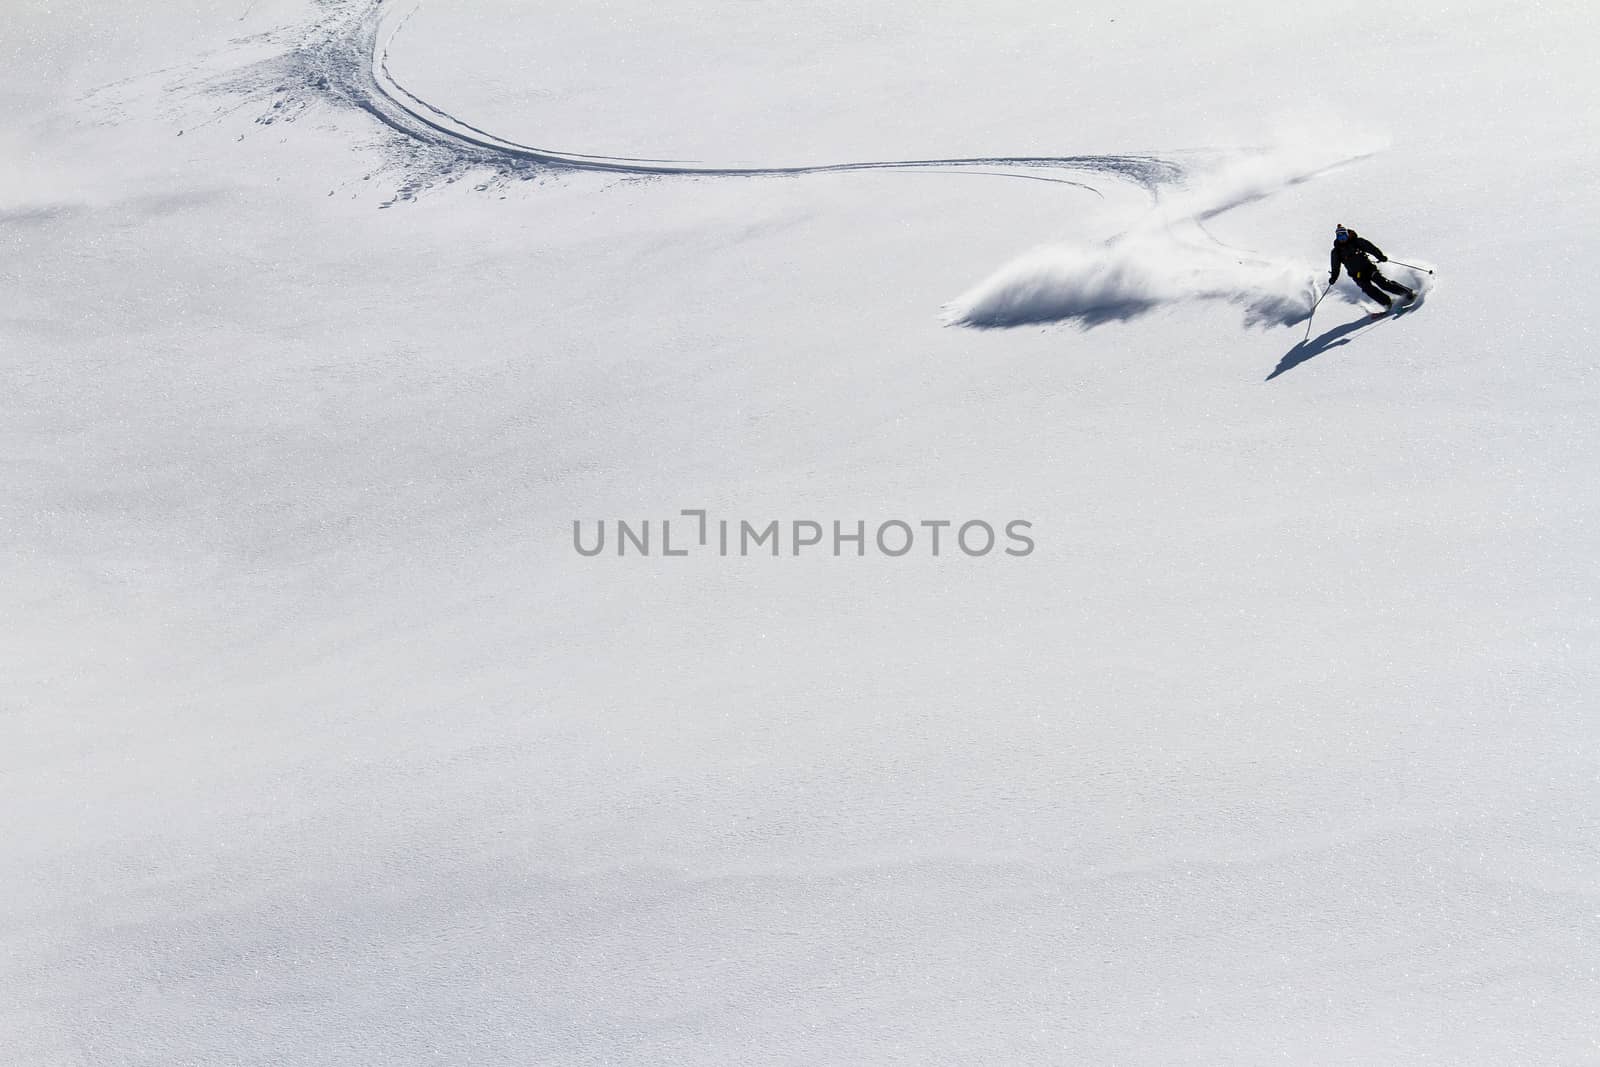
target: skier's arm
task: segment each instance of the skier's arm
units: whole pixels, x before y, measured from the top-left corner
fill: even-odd
[[[1330,252],[1330,268],[1329,285],[1331,286],[1337,282],[1339,276],[1341,265],[1341,261],[1336,248]]]
[[[1359,250],[1367,253],[1374,257],[1378,262],[1386,262],[1387,258],[1376,245],[1364,238],[1357,237],[1353,242],[1354,246]]]

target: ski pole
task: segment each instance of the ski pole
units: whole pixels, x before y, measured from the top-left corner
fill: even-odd
[[[1316,300],[1308,316],[1307,330],[1304,340],[1308,341],[1311,330],[1312,320],[1317,308],[1333,286],[1330,284]]]
[[[1394,260],[1388,260],[1387,262],[1403,267],[1424,272],[1429,275],[1434,275],[1434,270],[1416,265]]]

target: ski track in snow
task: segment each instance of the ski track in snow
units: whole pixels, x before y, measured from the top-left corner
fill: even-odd
[[[541,148],[508,140],[470,123],[406,89],[389,69],[388,48],[415,9],[400,17],[393,2],[362,0],[358,4],[328,3],[331,13],[286,53],[218,83],[213,87],[256,95],[267,91],[279,96],[260,123],[293,119],[315,98],[330,100],[364,111],[395,134],[408,177],[394,200],[410,200],[430,185],[457,180],[466,170],[489,169],[509,178],[543,172],[594,172],[641,178],[699,177],[710,178],[788,177],[862,171],[946,171],[1051,181],[1099,193],[1093,185],[1033,171],[1065,171],[1127,180],[1151,192],[1182,180],[1186,167],[1175,161],[1151,155],[995,156],[850,162],[789,166],[733,166],[675,160],[606,156]]]
[[[1094,185],[1059,176],[1062,171],[1127,181],[1147,191],[1154,205],[1148,217],[1105,244],[1039,249],[1005,266],[944,308],[946,324],[990,329],[1067,322],[1087,327],[1131,319],[1166,305],[1197,300],[1220,301],[1242,307],[1246,324],[1259,326],[1303,322],[1315,299],[1313,272],[1303,264],[1261,257],[1227,247],[1206,230],[1205,221],[1372,154],[1266,150],[1216,154],[1201,167],[1154,155],[1023,155],[867,161],[788,166],[717,165],[683,160],[598,155],[536,147],[500,137],[405,88],[390,68],[389,47],[418,8],[401,13],[394,0],[319,0],[326,13],[287,51],[210,85],[254,99],[270,94],[276,98],[258,123],[292,121],[319,99],[363,111],[392,133],[390,161],[405,177],[384,207],[413,199],[433,185],[454,183],[473,171],[491,173],[490,182],[532,178],[549,173],[597,173],[629,178],[763,178],[875,171],[911,171],[997,176],[1061,183],[1102,195]]]

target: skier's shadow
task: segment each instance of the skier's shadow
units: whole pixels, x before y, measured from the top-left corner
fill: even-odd
[[[1363,318],[1337,326],[1315,338],[1297,344],[1282,357],[1278,365],[1265,380],[1269,381],[1324,352],[1348,343],[1352,335],[1372,325],[1372,319]]]

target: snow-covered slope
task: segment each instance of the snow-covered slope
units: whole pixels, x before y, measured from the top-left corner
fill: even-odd
[[[24,0],[8,18],[0,83],[0,366],[0,805],[0,1063],[1584,1063],[1600,1058],[1597,541],[1596,314],[1583,285],[1599,249],[1593,17],[1582,4],[1460,4],[1396,14],[1334,7],[901,3],[389,3]],[[1307,321],[1336,221],[1434,274],[1419,310],[1369,325],[1347,281]],[[619,520],[652,530],[651,553],[618,555]],[[992,551],[962,552],[961,525],[993,528]],[[741,554],[741,522],[779,537]]]

